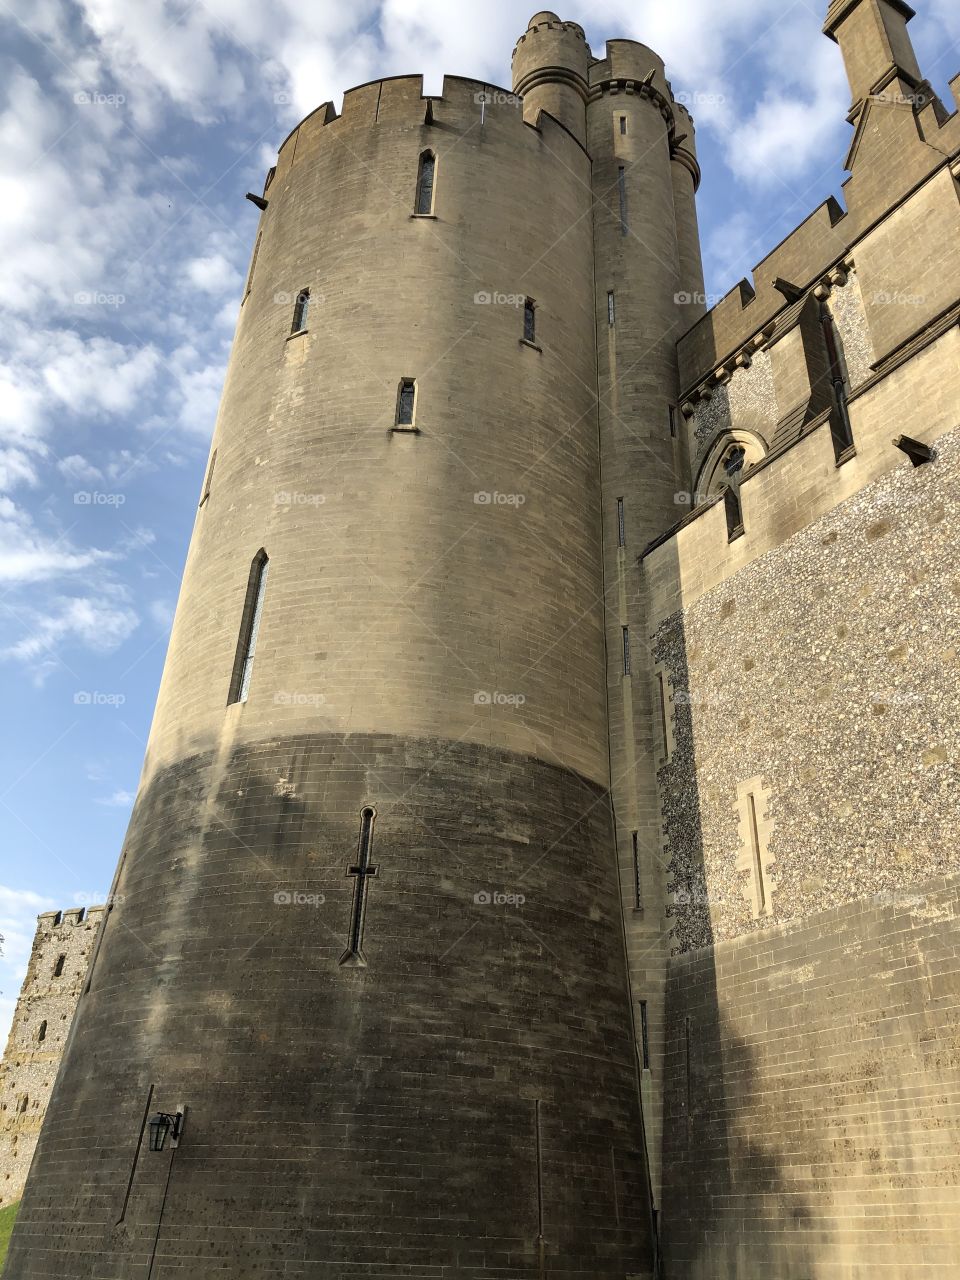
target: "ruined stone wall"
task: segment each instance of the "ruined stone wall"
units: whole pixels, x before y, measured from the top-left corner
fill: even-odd
[[[21,1195],[79,996],[102,913],[101,907],[40,914],[26,977],[20,994],[0,1070],[0,1207],[17,1202]],[[43,1040],[38,1038],[43,1027]]]

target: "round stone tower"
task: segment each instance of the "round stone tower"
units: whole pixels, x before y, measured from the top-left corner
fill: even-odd
[[[524,119],[535,125],[540,111],[548,111],[573,134],[581,144],[586,144],[586,126],[585,107],[589,94],[588,78],[591,55],[583,29],[576,23],[562,21],[554,12],[542,11],[532,17],[527,29],[515,46],[512,66],[514,92],[522,96]]]
[[[591,63],[587,120],[594,189],[594,237],[598,347],[598,412],[600,436],[611,787],[622,888],[634,1015],[641,1061],[645,1125],[653,1196],[659,1207],[666,967],[669,954],[668,884],[664,873],[657,769],[663,758],[669,691],[651,662],[641,559],[645,547],[686,513],[675,497],[690,485],[678,410],[677,341],[704,311],[703,280],[694,198],[698,178],[692,119],[674,97],[659,55],[636,41],[610,40],[604,58]]]
[[[700,271],[693,194],[698,173],[691,125],[650,49],[618,40],[595,60],[579,27],[544,11],[532,19],[514,54],[514,96],[453,77],[428,100],[416,76],[373,82],[314,112],[285,141],[269,176],[135,811],[13,1237],[6,1280],[105,1275],[151,1280],[311,1276],[542,1280],[546,1275],[647,1276],[654,1270],[663,889],[656,864],[655,744],[636,557],[673,519],[679,457],[669,423],[677,392],[675,341],[693,319]],[[163,1116],[174,1117],[176,1138],[162,1146]]]
[[[441,98],[424,100],[419,77],[366,84],[309,117],[286,139],[268,185],[139,791],[107,915],[32,1169],[8,1263],[7,1280],[104,1275],[154,1280],[273,1277],[638,1277],[652,1273],[651,1219],[610,798],[600,456],[597,409],[597,306],[591,163],[574,111],[584,112],[588,53],[580,29],[540,14],[525,40],[575,49],[558,83],[528,84],[547,112],[533,129],[508,95],[448,77]],[[678,251],[668,234],[642,259],[624,316],[660,325]],[[662,114],[638,94],[625,96],[639,158]],[[635,403],[662,373],[659,353],[627,375]],[[655,155],[663,210],[673,209],[666,132]],[[150,1150],[160,1115],[184,1116],[176,1144]],[[653,397],[634,428],[651,434],[662,401]],[[657,223],[638,195],[634,217]],[[658,294],[646,313],[641,283]]]

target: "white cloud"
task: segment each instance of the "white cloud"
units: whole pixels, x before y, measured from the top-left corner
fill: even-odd
[[[174,397],[179,400],[178,422],[186,431],[198,434],[205,439],[210,439],[218,410],[224,375],[225,358],[209,363],[203,353],[191,344],[185,344],[173,352],[167,361],[167,368],[174,380]]]
[[[220,294],[240,288],[240,274],[221,252],[207,256],[191,259],[186,265],[187,276],[196,287],[211,294]]]
[[[175,610],[175,602],[164,599],[156,599],[150,603],[149,612],[152,619],[162,630],[169,630],[172,624]]]
[[[82,409],[85,415],[121,414],[135,409],[155,376],[159,363],[159,353],[152,345],[135,349],[105,338],[82,339],[75,332],[62,331],[41,335],[51,345],[44,362],[42,377],[52,396],[64,406]]]
[[[72,484],[95,483],[104,479],[103,474],[100,470],[81,455],[71,455],[58,461],[57,467],[63,477]]]
[[[11,583],[34,583],[87,569],[115,558],[114,553],[95,549],[82,550],[74,547],[66,534],[54,538],[38,529],[30,514],[15,505],[11,499],[0,496],[0,581]]]
[[[109,807],[128,808],[133,804],[137,793],[122,789],[118,789],[109,796],[97,799],[95,802],[99,805]]]
[[[0,651],[0,657],[31,661],[42,658],[57,649],[66,641],[74,641],[95,652],[110,653],[128,638],[139,624],[139,618],[134,610],[108,599],[85,597],[68,597],[53,601],[54,608],[46,612],[33,611],[23,619],[28,631],[21,639]]]
[[[35,486],[38,482],[38,477],[33,460],[22,449],[12,448],[0,449],[0,492],[6,492],[20,484]]]

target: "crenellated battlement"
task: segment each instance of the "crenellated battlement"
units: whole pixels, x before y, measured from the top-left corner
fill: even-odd
[[[538,146],[536,134],[544,129],[569,137],[569,131],[547,111],[539,112],[536,121],[524,121],[519,97],[509,89],[483,81],[451,75],[444,76],[441,95],[423,95],[423,75],[404,75],[365,83],[346,91],[339,114],[331,102],[323,103],[295,126],[281,144],[276,165],[265,188],[278,178],[283,178],[303,156],[319,146],[333,145],[349,130],[383,127],[436,130],[438,137],[449,127],[464,128],[483,122],[484,126],[513,132],[519,144],[534,148]]]
[[[785,298],[777,283],[782,280],[799,291],[814,289],[844,258],[857,255],[857,246],[940,171],[956,170],[960,159],[960,112],[948,116],[932,96],[912,97],[908,86],[892,83],[867,100],[861,112],[846,163],[851,175],[844,184],[845,206],[832,195],[752,269],[752,278],[746,277],[682,336],[678,345],[681,386],[686,394],[725,365],[729,367],[748,344],[771,324],[785,307]],[[960,88],[959,76],[951,84],[956,97]]]
[[[586,45],[586,36],[583,28],[575,22],[561,20],[558,15],[550,11],[542,11],[531,18],[526,31],[521,34],[514,47],[514,57],[520,47],[527,43],[530,37],[545,31],[567,34]]]

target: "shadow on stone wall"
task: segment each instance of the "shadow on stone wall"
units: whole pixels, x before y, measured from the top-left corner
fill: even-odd
[[[663,1244],[666,1280],[815,1280],[817,1257],[825,1246],[821,1230],[814,1247],[805,1236],[812,1224],[812,1211],[805,1197],[793,1190],[786,1172],[789,1161],[780,1152],[791,1139],[789,1132],[778,1133],[777,1099],[761,1100],[763,1088],[754,1051],[735,1033],[720,1008],[712,947],[672,962],[667,994],[668,1088],[665,1103]]]
[[[644,1276],[652,1245],[640,1171],[622,1148],[640,1126],[609,814],[601,787],[567,770],[474,743],[317,733],[241,745],[224,761],[193,757],[155,776],[134,810],[116,900],[29,1179],[8,1267],[10,1280],[88,1280],[92,1273],[144,1277],[155,1256],[152,1280],[209,1280],[214,1273],[244,1280],[279,1274],[458,1277],[533,1280],[539,1275]],[[187,1106],[187,1129],[175,1155],[144,1148],[146,1115]],[[358,936],[356,913],[361,812],[376,808],[372,873]]]
[[[682,613],[665,624],[656,638],[656,656],[671,672],[674,697],[674,750],[660,774],[670,893],[674,896],[665,1014],[665,1076],[661,1237],[666,1280],[815,1280],[817,1254],[823,1247],[822,1232],[814,1245],[804,1235],[811,1225],[811,1210],[804,1196],[792,1189],[782,1148],[792,1137],[783,1128],[776,1097],[765,1098],[755,1050],[737,1034],[719,998],[716,951],[707,890],[693,724],[696,708],[684,694],[689,688],[686,645]]]

